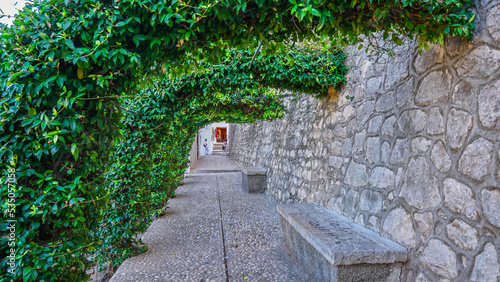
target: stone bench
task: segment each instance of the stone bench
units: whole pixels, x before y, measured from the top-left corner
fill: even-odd
[[[262,193],[265,191],[267,174],[265,170],[260,168],[254,167],[241,167],[242,175],[242,180],[243,190],[248,193]]]
[[[354,223],[341,215],[313,203],[300,203],[278,205],[277,209],[280,215],[281,222],[285,243],[297,265],[303,273],[307,275],[310,281],[399,281],[399,277],[403,263],[407,261],[407,249],[373,232]]]

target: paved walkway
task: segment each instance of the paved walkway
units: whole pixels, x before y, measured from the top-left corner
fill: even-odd
[[[282,237],[278,214],[273,204],[262,194],[244,194],[241,188],[241,173],[236,165],[226,156],[203,156],[185,179],[185,184],[177,189],[176,197],[170,200],[167,214],[155,220],[143,236],[143,242],[148,245],[148,252],[139,256],[128,259],[118,269],[110,281],[303,281],[295,271],[295,267],[285,249]]]

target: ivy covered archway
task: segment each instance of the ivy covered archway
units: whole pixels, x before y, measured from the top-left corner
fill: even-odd
[[[384,37],[400,44],[398,34],[418,37],[422,47],[428,42],[442,42],[446,35],[471,36],[473,15],[463,7],[466,1],[455,0],[443,1],[291,1],[207,1],[103,0],[36,0],[21,12],[12,26],[1,28],[0,81],[1,100],[0,151],[2,178],[1,203],[5,216],[0,224],[2,235],[3,272],[18,280],[82,280],[86,269],[93,261],[87,258],[93,254],[98,258],[118,263],[132,254],[135,235],[144,229],[175,187],[186,164],[184,159],[194,131],[205,124],[223,119],[236,122],[248,122],[279,117],[283,112],[273,88],[291,89],[317,95],[343,83],[345,71],[342,53],[336,50],[325,52],[285,48],[285,43],[319,35],[329,35],[345,43],[357,42],[359,35],[381,31]],[[263,41],[263,54],[278,52],[274,57],[258,57],[243,48],[254,48]],[[15,252],[14,267],[9,266],[11,249]],[[14,233],[16,241],[5,239]]]

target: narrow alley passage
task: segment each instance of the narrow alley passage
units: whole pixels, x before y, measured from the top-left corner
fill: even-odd
[[[166,214],[154,221],[143,237],[143,242],[148,245],[148,253],[126,260],[114,275],[111,281],[302,281],[284,247],[278,214],[273,203],[263,194],[245,194],[241,188],[241,173],[236,165],[226,156],[203,156],[193,170],[185,179],[185,184],[178,188],[175,198],[171,199]]]

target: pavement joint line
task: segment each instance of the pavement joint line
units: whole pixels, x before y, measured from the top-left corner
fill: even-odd
[[[219,182],[220,182],[219,178],[215,178],[217,179],[216,184],[217,182],[217,197],[219,208],[220,215],[221,235],[222,242],[223,248],[224,263],[225,269],[226,278],[226,282],[229,282],[229,275],[228,264],[227,259],[228,259],[226,247],[225,236],[223,222],[223,217],[221,203],[220,198],[220,186]]]

